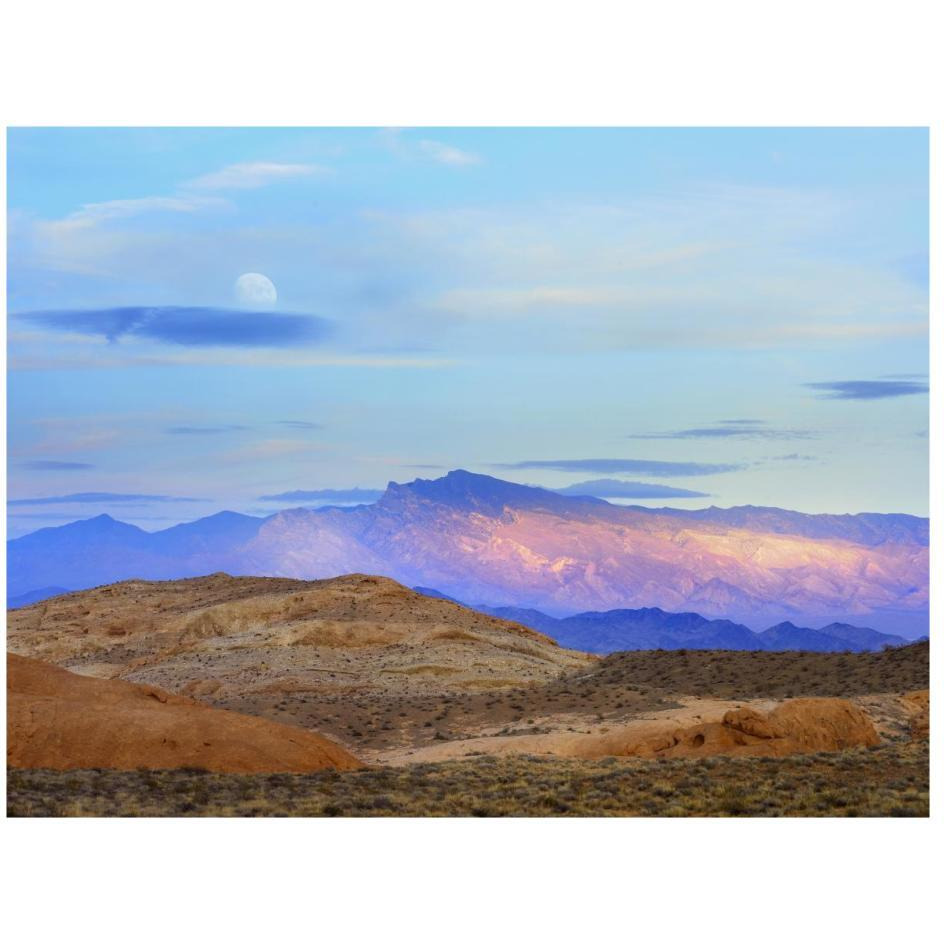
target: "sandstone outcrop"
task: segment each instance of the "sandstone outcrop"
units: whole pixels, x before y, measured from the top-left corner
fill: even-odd
[[[660,757],[690,757],[714,755],[782,756],[793,754],[840,750],[845,748],[878,745],[880,740],[872,722],[863,711],[845,699],[829,698],[800,698],[785,702],[767,713],[747,706],[727,711],[721,720],[682,727],[667,727],[661,731],[641,733],[627,732],[587,739],[576,746],[575,755],[587,758],[605,756]]]
[[[327,769],[353,770],[362,764],[338,744],[313,732],[235,712],[218,709],[145,685],[80,676],[40,661],[7,654],[7,762],[10,767],[63,769],[106,768],[123,770],[192,767],[227,773],[309,772]]]

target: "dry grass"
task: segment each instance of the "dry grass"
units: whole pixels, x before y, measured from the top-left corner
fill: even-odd
[[[785,758],[714,758],[656,761],[606,759],[592,762],[530,757],[479,757],[464,761],[342,773],[328,772],[306,775],[216,775],[193,770],[131,772],[14,770],[8,771],[8,816],[717,816],[929,816],[929,777],[927,741],[826,754],[802,755]]]
[[[921,642],[873,653],[763,652],[733,651],[658,650],[614,653],[600,663],[593,676],[595,686],[623,688],[633,686],[644,690],[652,688],[676,693],[723,698],[785,698],[811,696],[846,697],[882,692],[900,693],[929,687],[929,643]]]
[[[645,712],[675,707],[678,703],[664,693],[642,692],[629,686],[597,685],[592,675],[582,679],[566,678],[528,688],[507,688],[485,692],[392,696],[372,692],[335,694],[300,692],[255,692],[242,696],[213,694],[205,698],[210,704],[315,730],[347,745],[354,753],[398,747],[421,747],[436,740],[465,738],[484,728],[513,730],[533,728],[537,719],[551,716],[616,721],[629,719]]]

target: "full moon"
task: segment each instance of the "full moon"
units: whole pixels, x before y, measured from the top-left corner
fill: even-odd
[[[244,307],[270,309],[275,307],[277,300],[277,291],[272,281],[263,274],[251,272],[243,274],[237,279],[234,285],[234,292],[238,303]]]

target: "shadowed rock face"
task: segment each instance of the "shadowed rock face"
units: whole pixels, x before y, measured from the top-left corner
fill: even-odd
[[[362,766],[348,751],[320,735],[294,727],[215,708],[149,686],[79,676],[43,662],[7,654],[8,717],[7,726],[7,762],[10,767],[62,769],[107,768],[124,770],[198,767],[217,772],[250,773],[275,772],[308,772],[326,769],[349,770]]]
[[[130,578],[177,578],[216,571],[313,579],[358,572],[385,575],[406,584],[433,587],[451,597],[488,604],[532,607],[552,613],[653,607],[736,620],[758,630],[785,619],[808,623],[847,622],[911,636],[926,632],[928,597],[927,520],[903,515],[808,515],[765,508],[709,509],[700,512],[616,506],[597,499],[571,497],[457,470],[437,480],[390,486],[378,502],[350,509],[289,510],[261,520],[238,515],[216,516],[152,535],[104,517],[32,534],[9,543],[9,592],[19,594],[45,586],[85,587]]]
[[[863,711],[845,699],[823,698],[802,698],[787,701],[767,713],[747,706],[727,711],[720,722],[712,722],[639,735],[605,737],[588,741],[579,747],[580,756],[687,757],[717,755],[785,756],[790,754],[840,750],[845,748],[878,745],[880,740],[872,722]]]

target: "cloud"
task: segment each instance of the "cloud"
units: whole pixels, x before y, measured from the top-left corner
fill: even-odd
[[[208,499],[161,495],[124,494],[101,492],[87,492],[58,496],[51,496],[8,500],[7,505],[12,506],[66,504],[136,503],[169,502],[202,502]]]
[[[768,461],[816,461],[817,457],[809,454],[789,453],[791,454],[787,454],[768,457]]]
[[[384,147],[403,159],[425,158],[444,165],[456,167],[473,165],[482,163],[482,159],[479,155],[433,139],[425,139],[415,140],[401,128],[384,128],[379,131],[378,138]]]
[[[592,459],[528,460],[515,463],[497,463],[493,467],[508,469],[543,469],[566,472],[627,473],[657,477],[702,476],[745,469],[744,464],[722,464],[606,458]]]
[[[301,420],[280,420],[275,423],[294,429],[303,430],[320,430],[324,428],[322,424]]]
[[[809,430],[797,429],[779,429],[767,428],[764,421],[750,419],[748,420],[721,420],[718,425],[708,427],[692,428],[666,432],[631,434],[626,438],[635,439],[679,439],[724,438],[782,440],[787,439],[809,439],[816,438],[816,434]]]
[[[223,434],[235,431],[242,431],[250,429],[250,427],[239,425],[225,425],[227,426],[209,427],[183,426],[170,427],[165,432],[172,435],[192,435],[199,436]]]
[[[856,211],[835,195],[788,188],[694,186],[685,192],[606,204],[555,202],[538,207],[487,207],[432,210],[408,214],[376,213],[371,217],[378,229],[388,228],[390,245],[431,267],[422,307],[439,331],[454,331],[466,346],[493,343],[495,322],[500,323],[505,349],[545,350],[688,349],[721,348],[756,349],[833,344],[890,337],[921,337],[927,333],[927,298],[917,287],[886,267],[837,260],[820,252],[795,250],[832,233]]]
[[[210,436],[251,430],[257,427],[235,424],[225,424],[216,426],[191,426],[187,425],[171,427],[164,431],[169,434],[176,435]],[[324,428],[321,424],[299,420],[275,420],[272,425],[282,426],[296,430],[320,430]]]
[[[103,337],[113,342],[127,336],[181,346],[286,347],[323,340],[330,332],[331,322],[314,315],[283,314],[204,307],[165,306],[161,307],[129,307],[105,309],[46,311],[18,313],[13,317],[56,331]]]
[[[435,162],[453,166],[475,165],[481,162],[481,157],[475,154],[435,140],[425,139],[418,142],[417,146],[420,151]]]
[[[190,196],[149,196],[140,198],[119,199],[81,205],[79,209],[58,220],[41,221],[36,224],[43,235],[52,238],[69,234],[75,231],[86,230],[104,223],[154,213],[191,213],[225,205],[225,201],[217,198]]]
[[[554,489],[558,494],[574,496],[587,496],[601,498],[688,498],[709,497],[707,493],[650,483],[609,479],[598,479],[573,484],[564,488]]]
[[[61,461],[53,460],[33,460],[19,463],[20,467],[32,471],[76,471],[94,468],[92,464],[80,462]]]
[[[296,279],[285,287],[302,311],[329,311],[336,318],[338,350],[348,353],[493,352],[496,321],[501,325],[503,349],[510,352],[667,349],[820,347],[892,337],[924,337],[927,332],[927,294],[892,268],[841,261],[820,247],[853,211],[837,196],[793,188],[735,188],[693,184],[683,191],[615,201],[561,200],[398,211],[365,207],[350,213],[279,224],[276,216],[259,225],[203,226],[178,213],[171,226],[123,226],[119,220],[51,243],[24,217],[10,237],[12,282],[19,298],[55,298],[46,307],[67,307],[70,296],[89,287],[88,299],[137,298],[142,285],[152,286],[148,299],[158,303],[217,303],[210,286],[230,286],[232,259],[248,259],[258,271],[275,264]],[[416,147],[424,133],[383,132],[383,137],[408,160],[432,160]],[[18,347],[12,351],[17,367],[49,364],[47,351]],[[169,199],[218,198],[224,191],[195,191]],[[50,296],[49,269],[75,276],[57,280]]]
[[[273,502],[322,501],[372,503],[376,501],[384,494],[382,490],[353,488],[349,489],[333,489],[297,490],[276,494],[259,496],[259,500]]]
[[[207,174],[184,183],[185,187],[204,190],[256,189],[281,181],[330,173],[329,169],[316,164],[260,162],[248,162],[229,165],[218,171]]]
[[[26,446],[11,447],[11,454],[16,457],[39,456],[58,456],[63,454],[82,453],[107,449],[117,442],[121,437],[116,429],[95,429],[70,435],[65,430],[78,425],[74,419],[70,424],[52,426],[47,422],[40,424],[47,428],[46,438]]]
[[[843,381],[808,383],[803,386],[823,392],[818,395],[818,399],[868,400],[888,398],[926,393],[930,390],[928,384],[908,381]]]

